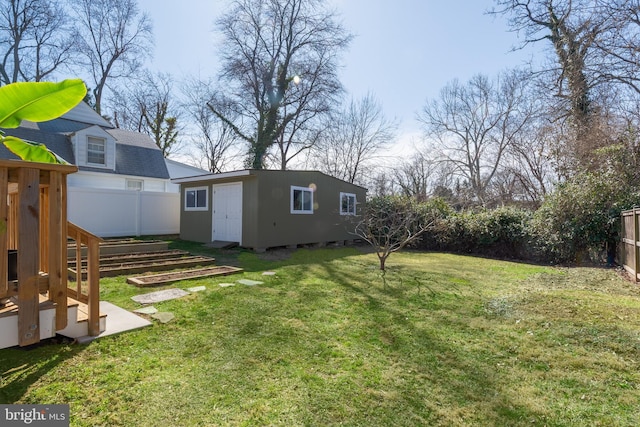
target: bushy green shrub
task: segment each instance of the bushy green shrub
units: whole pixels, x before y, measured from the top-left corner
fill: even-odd
[[[529,251],[529,228],[531,215],[529,211],[512,207],[501,207],[493,210],[485,209],[471,210],[459,212],[450,212],[436,221],[430,231],[422,238],[421,247],[425,249],[464,253],[472,253],[503,258],[521,258],[526,257]]]
[[[612,256],[619,238],[619,219],[622,210],[628,209],[640,203],[637,184],[620,179],[620,174],[614,171],[601,171],[580,174],[569,181],[558,186],[553,194],[549,195],[535,214],[532,223],[532,232],[536,246],[540,254],[548,261],[564,263],[592,261],[597,262],[612,261]]]

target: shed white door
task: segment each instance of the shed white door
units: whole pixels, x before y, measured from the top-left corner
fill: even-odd
[[[218,241],[237,242],[241,245],[242,229],[242,182],[237,183],[221,184],[213,185],[213,208],[212,241]]]

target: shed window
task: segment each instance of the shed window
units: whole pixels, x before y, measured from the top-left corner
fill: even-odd
[[[197,187],[195,188],[190,188],[185,190],[185,211],[199,211],[208,209],[208,187]]]
[[[340,215],[356,215],[356,195],[352,193],[346,193],[340,192]]]
[[[313,192],[310,188],[306,187],[301,187],[291,186],[291,214],[313,214]]]
[[[92,164],[105,166],[105,153],[106,143],[105,139],[88,136],[87,139],[87,163]]]

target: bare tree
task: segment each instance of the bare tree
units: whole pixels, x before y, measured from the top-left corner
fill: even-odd
[[[554,184],[560,180],[559,169],[564,167],[561,165],[563,156],[558,142],[562,137],[558,135],[557,128],[548,123],[537,122],[537,126],[531,126],[516,138],[510,148],[508,154],[507,168],[520,184],[524,197],[535,205],[539,205],[551,190]]]
[[[504,74],[494,81],[490,81],[486,76],[477,75],[464,85],[455,80],[443,88],[438,98],[427,103],[419,117],[425,128],[426,135],[431,141],[438,160],[446,162],[453,166],[455,172],[465,180],[479,204],[487,203],[487,189],[493,178],[502,166],[505,153],[529,118],[519,107],[525,100],[524,84],[526,80],[520,72],[513,71]]]
[[[133,76],[141,67],[146,57],[150,55],[153,42],[151,21],[147,15],[139,12],[136,0],[79,0],[75,8],[77,16],[77,21],[80,37],[79,45],[85,66],[90,69],[94,86],[93,91],[96,111],[102,115],[102,104],[107,83],[116,79]]]
[[[191,139],[197,153],[194,157],[200,167],[215,173],[219,173],[224,171],[230,159],[229,151],[236,144],[238,137],[227,122],[220,120],[208,105],[215,105],[217,110],[224,112],[225,116],[235,120],[232,110],[219,99],[213,88],[213,82],[196,79],[192,79],[185,84],[183,91],[186,98],[185,107],[191,119],[195,124],[196,130]]]
[[[5,84],[20,81],[40,81],[47,78],[64,66],[70,66],[70,60],[74,53],[75,40],[73,32],[70,27],[68,16],[61,3],[55,0],[5,0],[0,3],[0,45],[2,50],[0,54],[0,83]]]
[[[386,260],[392,253],[400,250],[412,242],[425,232],[430,224],[429,219],[417,206],[414,200],[406,197],[390,196],[379,196],[367,201],[362,217],[358,221],[355,228],[355,234],[370,244],[378,257],[380,270],[384,272],[386,268]]]
[[[420,202],[427,200],[432,186],[433,186],[432,179],[437,169],[437,162],[429,158],[423,153],[417,152],[411,158],[400,163],[394,170],[394,182],[405,196],[414,198]]]
[[[316,145],[312,161],[319,170],[348,182],[362,184],[364,180],[363,174],[367,166],[379,157],[383,149],[389,146],[396,136],[397,124],[394,120],[390,120],[385,117],[381,105],[371,93],[357,101],[352,99],[348,106],[329,118],[329,122],[321,140]]]
[[[220,78],[226,100],[222,105],[230,105],[237,120],[210,104],[212,111],[232,129],[249,147],[249,164],[252,168],[261,169],[266,155],[273,144],[280,142],[283,167],[291,156],[290,147],[306,148],[313,142],[305,137],[305,130],[314,128],[313,123],[329,111],[343,90],[337,75],[338,57],[348,45],[351,38],[337,21],[334,14],[326,9],[324,0],[235,0],[228,12],[217,21],[217,26],[222,34],[222,71]]]
[[[593,151],[606,144],[602,138],[594,137],[598,124],[601,105],[599,101],[612,85],[622,85],[635,91],[640,92],[640,18],[640,4],[635,0],[496,0],[499,9],[493,12],[508,15],[512,29],[524,34],[526,44],[549,41],[553,59],[552,64],[545,70],[553,86],[557,98],[565,102],[558,118],[569,117],[571,137],[566,148],[579,165],[586,165],[592,158]]]
[[[111,102],[114,107],[113,119],[116,126],[122,128],[144,133],[150,136],[163,153],[164,157],[168,157],[176,152],[180,147],[178,136],[181,130],[179,123],[180,115],[179,105],[173,97],[173,83],[171,75],[160,73],[156,74],[146,73],[136,84],[134,79],[129,80],[129,86],[121,91],[115,90]]]

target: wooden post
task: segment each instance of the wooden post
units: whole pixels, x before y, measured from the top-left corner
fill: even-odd
[[[639,230],[640,232],[638,220],[639,219],[640,209],[633,209],[633,237],[633,245],[634,267],[634,278],[635,282],[638,282],[638,276],[640,268],[640,260],[639,247],[640,243],[639,241],[640,235]]]
[[[39,288],[38,284],[39,274],[39,204],[40,200],[39,181],[40,174],[38,169],[26,168],[20,168],[18,174],[19,205],[18,210],[20,217],[18,235],[18,327],[19,346],[23,346],[36,343],[40,341],[39,314]]]
[[[96,336],[100,334],[100,323],[99,296],[99,285],[94,288],[93,284],[99,283],[99,254],[100,256],[99,240],[95,239],[89,239],[87,243],[87,279],[89,288],[88,303],[88,334],[91,336]],[[77,268],[79,272],[81,278],[81,269]]]
[[[49,251],[49,224],[46,217],[50,211],[49,206],[49,197],[48,188],[44,187],[40,187],[40,211],[41,215],[39,219],[40,232],[39,251],[39,271],[48,273],[49,261],[48,263]]]
[[[61,186],[61,193],[60,208],[62,212],[61,221],[61,238],[58,247],[62,257],[61,262],[62,267],[61,286],[64,290],[65,294],[65,298],[68,297],[68,230],[67,217],[68,219],[67,210],[67,175],[62,175]]]
[[[7,204],[8,188],[8,169],[5,167],[1,167],[0,170],[0,299],[7,295],[8,291],[8,239],[7,235],[8,231],[8,208]]]
[[[48,254],[49,294],[49,299],[56,304],[56,330],[64,329],[67,325],[67,292],[66,283],[63,283],[62,277],[65,272],[66,252],[61,252],[61,240],[66,240],[66,234],[62,235],[62,218],[63,212],[61,208],[62,198],[62,183],[63,177],[61,173],[52,171],[50,174],[50,180],[48,196],[48,247],[45,249]]]

